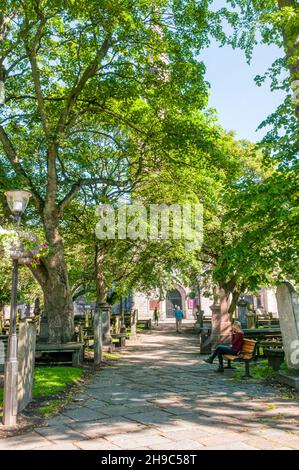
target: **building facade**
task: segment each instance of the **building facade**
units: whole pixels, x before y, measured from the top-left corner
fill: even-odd
[[[138,310],[138,319],[146,319],[153,318],[153,314],[155,307],[160,308],[160,320],[166,320],[174,317],[174,311],[176,304],[182,309],[185,319],[196,319],[196,312],[199,305],[204,312],[204,317],[211,317],[211,307],[213,303],[213,298],[204,296],[191,298],[191,290],[183,285],[176,283],[170,291],[164,293],[162,300],[159,300],[158,294],[154,292],[150,295],[142,293],[134,293],[133,298],[134,308]],[[247,295],[246,300],[253,305],[255,309],[259,308],[263,313],[272,313],[274,317],[278,317],[276,298],[274,288],[270,289],[262,288],[258,295]]]

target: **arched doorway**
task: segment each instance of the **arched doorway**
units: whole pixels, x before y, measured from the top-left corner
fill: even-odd
[[[180,292],[176,289],[173,289],[167,293],[166,312],[166,317],[169,318],[174,317],[174,309],[175,305],[179,306],[182,310],[182,296]]]

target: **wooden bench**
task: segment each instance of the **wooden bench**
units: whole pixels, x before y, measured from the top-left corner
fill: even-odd
[[[244,378],[250,378],[250,370],[249,365],[251,360],[254,359],[257,342],[253,340],[245,338],[244,337],[244,341],[241,353],[238,355],[223,355],[223,358],[228,362],[226,368],[230,369],[234,369],[231,365],[231,361],[245,362],[245,373]]]
[[[59,344],[45,343],[41,343],[37,342],[36,345],[36,359],[39,355],[41,356],[45,353],[72,353],[72,366],[80,366],[83,361],[83,343],[75,342],[71,342]]]
[[[258,343],[256,349],[256,358],[262,355],[260,350],[262,346],[263,348],[264,343],[270,341],[282,341],[282,337],[280,328],[274,328],[267,327],[269,328],[243,329],[245,335],[247,339],[251,339],[254,340]]]

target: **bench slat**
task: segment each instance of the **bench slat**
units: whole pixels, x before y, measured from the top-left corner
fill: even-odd
[[[233,355],[224,355],[223,358],[227,360],[234,360],[238,358],[239,358],[239,356]]]

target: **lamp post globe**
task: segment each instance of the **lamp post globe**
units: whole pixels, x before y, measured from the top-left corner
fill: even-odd
[[[13,215],[20,218],[25,211],[32,193],[28,192],[30,191],[22,190],[12,190],[5,192],[5,194],[7,201],[9,207]]]
[[[18,271],[19,258],[13,258],[12,283],[10,317],[10,325],[7,358],[5,365],[4,390],[3,405],[3,424],[6,426],[12,426],[16,425],[18,406],[17,398],[18,386],[18,358],[16,318],[17,310]],[[19,227],[20,219],[26,208],[31,195],[30,191],[18,190],[12,190],[5,193],[8,205],[17,223],[17,227]]]

